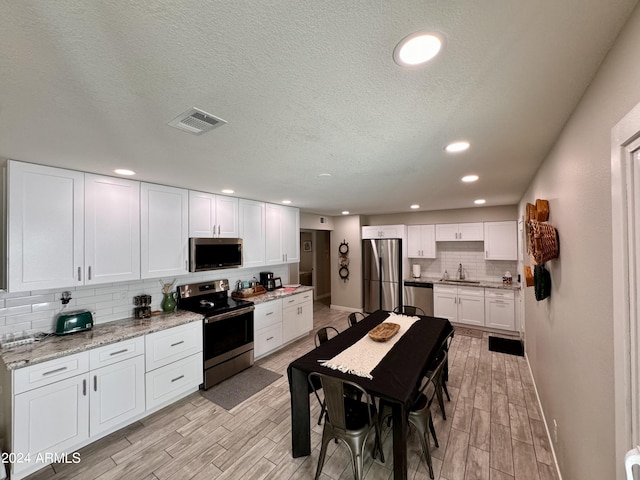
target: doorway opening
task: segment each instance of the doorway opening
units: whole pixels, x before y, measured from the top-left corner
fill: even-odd
[[[300,284],[314,287],[314,299],[321,301],[330,305],[331,299],[330,236],[331,232],[324,230],[300,230],[300,249],[299,280]]]

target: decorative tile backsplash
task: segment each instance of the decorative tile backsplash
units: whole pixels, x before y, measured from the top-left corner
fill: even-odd
[[[8,293],[0,292],[0,335],[7,333],[19,333],[52,332],[55,327],[55,317],[62,307],[60,299],[62,292],[69,291],[72,298],[68,305],[67,310],[88,309],[94,313],[94,322],[98,324],[133,317],[134,304],[133,297],[143,294],[152,295],[151,310],[159,310],[163,292],[158,278],[152,280],[142,280],[85,287],[68,288],[16,293]],[[168,283],[177,277],[176,285],[201,282],[225,278],[229,280],[231,289],[235,289],[236,280],[250,280],[254,277],[259,280],[259,271],[272,271],[276,277],[281,277],[283,284],[288,283],[288,265],[271,265],[253,268],[229,269],[194,273],[182,276],[161,279]]]
[[[515,282],[517,271],[517,261],[503,261],[485,260],[484,243],[479,241],[477,242],[436,242],[436,259],[409,259],[410,266],[414,264],[421,264],[421,277],[441,278],[446,269],[451,279],[457,278],[457,272],[460,264],[462,263],[466,279],[471,280],[502,281],[503,274],[508,271],[512,274]],[[412,275],[410,271],[405,277]]]

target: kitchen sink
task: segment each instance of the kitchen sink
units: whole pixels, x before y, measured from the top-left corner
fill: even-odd
[[[446,280],[440,280],[440,282],[447,283],[451,283],[470,284],[480,284],[480,281],[464,280],[453,279],[450,279]]]

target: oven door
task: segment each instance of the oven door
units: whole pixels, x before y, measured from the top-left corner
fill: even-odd
[[[254,341],[254,307],[252,306],[204,319],[204,342],[204,368],[207,369],[241,354],[253,349]]]

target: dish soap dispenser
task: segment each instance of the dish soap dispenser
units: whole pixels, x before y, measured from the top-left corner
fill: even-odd
[[[445,270],[445,271],[442,278],[444,280],[449,280],[449,275],[447,270]]]

